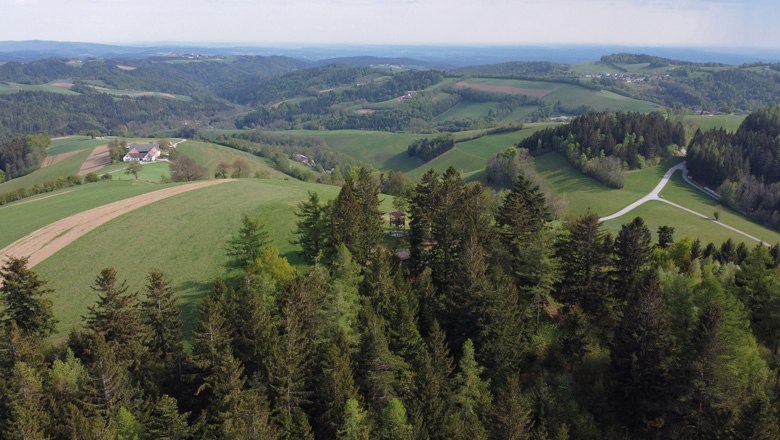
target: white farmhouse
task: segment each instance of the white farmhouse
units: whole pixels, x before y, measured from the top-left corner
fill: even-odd
[[[155,143],[150,143],[146,144],[131,144],[128,146],[129,150],[127,154],[123,158],[124,162],[134,161],[151,162],[155,161],[160,156],[161,152],[159,145]]]

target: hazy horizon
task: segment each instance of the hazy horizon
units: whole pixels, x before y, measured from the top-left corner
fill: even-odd
[[[780,28],[774,26],[780,17],[780,3],[769,0],[597,0],[585,1],[563,0],[484,0],[480,2],[457,0],[228,0],[74,0],[67,2],[51,0],[0,0],[5,5],[0,20],[0,40],[13,41],[38,40],[127,45],[196,44],[267,46],[358,45],[398,46],[464,45],[481,46],[523,46],[530,45],[567,46],[586,45],[691,48],[707,50],[780,49]]]

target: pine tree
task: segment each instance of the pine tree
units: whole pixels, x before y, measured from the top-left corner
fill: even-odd
[[[0,310],[0,320],[7,326],[10,321],[14,321],[23,335],[45,338],[55,330],[56,321],[53,316],[51,299],[44,297],[54,291],[45,287],[46,281],[39,279],[36,273],[27,268],[28,258],[20,258],[10,257],[0,271],[0,296],[3,306]]]
[[[750,253],[740,266],[740,270],[735,275],[735,283],[739,290],[739,297],[748,310],[753,331],[758,340],[777,354],[780,338],[780,280],[776,272],[773,259],[765,246],[758,244]]]
[[[227,255],[232,258],[230,264],[235,267],[244,268],[248,266],[258,258],[262,249],[270,243],[269,237],[262,224],[257,220],[251,219],[248,215],[244,214],[241,220],[241,226],[236,234],[228,241],[227,248]]]
[[[497,396],[494,414],[494,418],[495,422],[491,429],[493,438],[501,440],[523,440],[532,438],[531,431],[533,424],[532,412],[523,398],[521,393],[519,379],[515,376],[510,379],[499,392]]]
[[[51,420],[49,412],[45,405],[43,382],[39,373],[23,362],[17,362],[14,367],[10,381],[10,390],[6,396],[10,401],[10,410],[8,426],[4,431],[3,438],[24,440],[31,439],[43,439],[48,438],[47,432],[49,432]]]
[[[184,440],[190,437],[192,432],[187,420],[189,416],[190,412],[179,413],[178,404],[175,398],[167,395],[162,395],[156,402],[152,411],[146,424],[146,438],[153,439],[180,440]]]
[[[652,429],[663,424],[669,397],[669,372],[673,349],[667,309],[662,297],[657,279],[651,275],[645,275],[630,298],[623,317],[612,344],[610,372],[613,389],[613,404],[622,422],[631,429]]]
[[[399,399],[392,397],[384,407],[378,422],[378,439],[383,440],[412,440],[413,436],[412,426],[408,423],[406,409],[403,404]]]
[[[422,420],[422,426],[419,430],[419,437],[435,440],[444,440],[448,438],[448,417],[452,409],[452,376],[454,369],[447,345],[446,336],[435,320],[427,344],[427,350],[423,355],[416,375],[417,385],[416,390],[417,414]]]
[[[334,341],[326,346],[321,364],[321,377],[318,381],[319,385],[315,394],[315,402],[319,413],[318,422],[318,438],[335,438],[337,433],[344,426],[347,415],[345,413],[348,401],[356,399],[358,395],[351,363],[352,348],[346,336],[342,333],[335,337]],[[351,415],[358,418],[357,414]]]
[[[413,274],[420,275],[430,263],[430,252],[428,248],[432,241],[432,226],[434,219],[435,198],[439,191],[439,174],[431,168],[421,177],[410,198],[410,212],[409,233],[410,255],[410,266]]]
[[[619,300],[624,301],[636,288],[642,277],[642,273],[648,269],[652,258],[651,234],[644,221],[641,217],[637,217],[629,223],[623,225],[615,240],[615,250],[613,258],[616,292]]]
[[[181,329],[182,323],[174,292],[170,284],[162,272],[155,270],[148,274],[146,286],[147,297],[141,303],[142,321],[149,330],[146,345],[151,354],[161,362],[169,374],[181,369],[184,358]]]
[[[121,360],[136,364],[139,362],[145,349],[143,342],[145,335],[143,331],[137,300],[137,292],[129,293],[125,281],[117,285],[116,271],[112,268],[107,268],[102,270],[91,289],[99,294],[96,306],[89,306],[89,313],[85,318],[87,328],[95,334],[99,334],[106,342],[116,344]]]
[[[105,421],[107,426],[112,427],[121,407],[131,407],[135,392],[131,385],[126,363],[119,354],[117,345],[105,340],[102,333],[95,333],[91,335],[89,350],[90,361],[87,365],[89,380],[88,388],[89,396],[87,407],[91,412],[98,415]]]
[[[270,420],[270,411],[264,395],[257,388],[250,388],[242,392],[240,401],[229,418],[225,422],[223,426],[224,438],[228,439],[243,440],[272,440],[277,438],[276,432]]]
[[[357,399],[351,398],[345,403],[343,411],[344,415],[344,420],[336,438],[340,440],[369,440],[371,437],[371,426],[366,411],[362,409]]]
[[[315,192],[308,192],[309,200],[298,203],[298,210],[294,213],[299,219],[296,223],[297,229],[296,234],[298,238],[294,243],[301,245],[301,254],[308,263],[313,263],[319,260],[326,249],[328,235],[330,216],[329,212],[330,208],[327,204],[321,206],[318,194]]]
[[[484,368],[476,362],[474,347],[471,340],[467,340],[463,346],[463,353],[459,365],[459,371],[455,378],[455,391],[453,396],[454,410],[450,417],[451,439],[465,439],[480,440],[488,438],[485,422],[487,416],[491,411],[492,399],[489,381],[483,380]]]

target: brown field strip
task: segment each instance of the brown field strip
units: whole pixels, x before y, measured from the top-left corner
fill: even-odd
[[[41,168],[45,168],[45,167],[53,165],[61,161],[82,152],[79,149],[78,151],[74,151],[56,155],[52,156],[47,156],[41,165]]]
[[[78,175],[83,176],[91,172],[95,172],[108,165],[111,163],[111,159],[107,145],[102,145],[93,149],[89,156],[80,168]]]
[[[4,264],[9,257],[28,257],[28,267],[32,267],[41,262],[77,239],[111,220],[136,209],[173,196],[190,191],[231,181],[227,179],[220,179],[193,183],[159,190],[111,203],[79,213],[52,223],[31,233],[0,250],[0,265]]]

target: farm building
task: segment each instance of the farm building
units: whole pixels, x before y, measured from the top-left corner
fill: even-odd
[[[134,161],[153,162],[160,156],[161,151],[159,145],[155,143],[149,143],[147,144],[131,144],[128,146],[129,150],[127,154],[123,158],[124,162]]]

